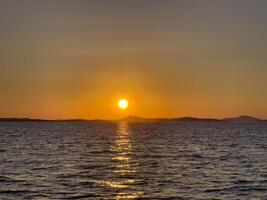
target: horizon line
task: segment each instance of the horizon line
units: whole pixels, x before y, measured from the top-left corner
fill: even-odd
[[[121,118],[111,119],[107,119],[95,118],[91,119],[81,118],[73,118],[51,119],[41,118],[21,117],[0,117],[0,121],[8,120],[12,121],[13,120],[23,121],[21,120],[30,121],[117,121],[124,120],[128,118],[134,118],[142,120],[174,120],[185,119],[206,120],[216,120],[221,121],[229,119],[235,119],[245,117],[257,120],[261,120],[262,121],[267,120],[267,119],[259,118],[252,115],[240,115],[228,117],[221,118],[211,117],[196,117],[190,116],[170,117],[154,117],[150,118],[134,115],[128,115],[126,116]]]

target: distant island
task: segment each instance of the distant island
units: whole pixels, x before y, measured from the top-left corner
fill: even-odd
[[[220,119],[212,118],[203,118],[189,117],[171,118],[154,118],[156,119],[145,118],[134,116],[128,116],[118,121],[133,122],[161,122],[159,121],[165,122],[163,121],[170,122],[223,122],[242,123],[261,122],[267,122],[267,120],[260,119],[250,116],[244,115],[236,117]]]
[[[263,119],[259,119],[251,116],[244,115],[236,117],[220,119],[212,118],[202,118],[190,117],[170,118],[144,118],[136,116],[128,116],[124,118],[116,120],[104,120],[98,119],[94,120],[78,119],[74,119],[54,120],[39,119],[23,118],[0,118],[0,122],[121,122],[136,123],[167,122],[220,122],[241,123],[246,123],[263,122],[267,122],[267,120]]]

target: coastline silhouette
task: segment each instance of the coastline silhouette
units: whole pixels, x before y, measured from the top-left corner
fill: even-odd
[[[0,118],[0,122],[124,122],[135,123],[156,122],[198,122],[230,122],[235,123],[233,122],[240,123],[263,122],[267,122],[267,120],[265,119],[261,119],[246,115],[242,115],[237,117],[225,118],[221,119],[213,118],[202,118],[190,117],[170,118],[146,118],[135,116],[130,115],[121,119],[115,120],[94,119],[93,120],[81,119],[64,119],[60,120],[54,119],[56,120],[48,119],[43,119],[23,118]]]

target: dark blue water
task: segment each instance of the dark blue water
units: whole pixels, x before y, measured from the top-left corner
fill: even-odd
[[[0,123],[0,199],[151,199],[267,199],[267,123],[239,124],[218,122],[202,123],[187,122],[175,123],[149,123],[145,124],[109,123],[46,123],[42,122],[28,123]]]

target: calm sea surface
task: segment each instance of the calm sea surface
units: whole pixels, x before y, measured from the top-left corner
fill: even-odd
[[[121,123],[54,123],[36,122],[18,123],[11,122],[7,123],[0,123],[0,199],[122,199],[267,199],[267,123],[240,124],[217,122],[206,122],[198,123],[194,122],[133,124]]]

